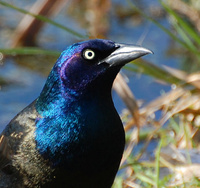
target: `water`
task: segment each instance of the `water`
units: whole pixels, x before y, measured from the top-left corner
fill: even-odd
[[[22,63],[19,59],[17,63],[15,58],[5,58],[3,61],[3,66],[0,66],[0,76],[11,83],[10,85],[1,87],[0,94],[0,131],[4,128],[9,121],[20,111],[35,99],[40,94],[46,79],[46,75],[42,74],[41,67],[35,70],[23,64],[30,63],[29,60],[23,59],[24,63]],[[158,65],[167,65],[173,67],[177,67],[181,61],[177,57],[165,55],[170,45],[170,38],[155,25],[147,21],[145,21],[140,24],[134,24],[133,18],[127,18],[122,21],[121,22],[115,13],[114,6],[112,6],[110,21],[110,29],[107,38],[119,42],[137,44],[141,36],[145,35],[142,45],[154,51],[154,55],[148,55],[143,58]],[[167,91],[171,88],[168,86],[159,84],[151,77],[123,70],[123,73],[126,74],[129,79],[129,85],[137,99],[141,99],[148,102],[159,96],[161,91]],[[38,36],[37,45],[42,48],[62,51],[67,46],[77,41],[77,38],[62,30],[53,26],[46,24]],[[13,10],[0,6],[0,48],[9,47],[12,33],[15,28],[23,16],[23,15]],[[85,30],[75,22],[75,20],[66,15],[66,10],[62,10],[60,14],[54,18],[54,20],[64,24],[66,23],[71,28],[84,34]],[[113,96],[115,104],[119,113],[126,107],[114,91]],[[16,6],[26,5],[25,8],[29,8],[34,1],[27,1],[24,0],[20,1],[6,1],[9,2],[14,2]],[[161,19],[160,22],[167,27],[170,27],[166,19]],[[50,67],[47,63],[46,72],[50,72]],[[156,5],[158,5],[157,1],[150,1]],[[122,6],[128,6],[125,0]],[[149,4],[148,0],[142,2]],[[114,5],[118,0],[113,0]]]

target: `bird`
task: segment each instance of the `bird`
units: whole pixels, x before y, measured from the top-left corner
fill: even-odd
[[[5,128],[0,136],[0,188],[45,188],[49,187],[76,188],[110,188],[113,183],[121,161],[125,145],[125,134],[122,122],[116,110],[112,99],[111,90],[114,79],[124,65],[131,61],[147,54],[153,53],[152,51],[136,45],[118,43],[105,39],[89,39],[91,40],[74,43],[63,51],[53,67],[41,92],[38,98],[15,116]]]

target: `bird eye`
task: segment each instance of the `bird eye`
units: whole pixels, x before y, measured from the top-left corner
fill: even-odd
[[[86,49],[83,53],[84,58],[88,60],[90,60],[94,59],[95,55],[94,51],[90,50],[91,49]]]

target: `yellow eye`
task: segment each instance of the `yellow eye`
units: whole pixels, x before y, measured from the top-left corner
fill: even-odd
[[[90,60],[94,59],[95,55],[94,51],[90,50],[91,49],[86,49],[83,53],[84,58],[88,60]]]

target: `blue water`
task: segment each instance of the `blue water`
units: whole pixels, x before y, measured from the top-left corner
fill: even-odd
[[[20,111],[37,97],[40,93],[47,77],[35,71],[29,69],[16,63],[13,58],[5,58],[3,61],[3,66],[0,66],[0,76],[14,83],[8,86],[2,86],[0,92],[0,131],[4,128],[9,121]],[[170,38],[156,26],[148,21],[145,21],[138,25],[133,23],[134,22],[133,18],[125,19],[122,23],[116,16],[113,9],[114,5],[111,10],[110,27],[107,38],[119,42],[137,44],[141,37],[145,34],[144,40],[141,45],[154,51],[154,55],[145,56],[144,59],[160,66],[165,65],[173,67],[178,67],[181,60],[176,57],[166,55],[166,51],[168,50],[170,43]],[[136,98],[144,100],[146,103],[154,99],[160,95],[161,91],[168,91],[171,86],[162,85],[158,83],[151,77],[123,70],[123,72],[129,79],[128,83]],[[46,24],[38,36],[37,45],[42,48],[62,51],[67,46],[77,41],[77,38],[70,34],[60,29],[50,25]],[[0,6],[0,48],[9,47],[12,33],[15,28],[23,16],[23,15],[15,11]],[[87,32],[65,13],[65,9],[53,19],[56,21],[84,34]],[[113,96],[115,104],[119,113],[126,107],[114,91]],[[34,1],[28,1],[23,0],[19,1],[10,1],[9,2],[22,7],[29,8]],[[160,22],[167,27],[169,27],[168,21],[164,19],[160,20]],[[123,6],[128,6],[124,0],[124,3],[118,0]],[[153,0],[152,3],[157,4],[157,0]],[[114,4],[117,0],[113,0]],[[147,3],[147,0],[142,2]]]

